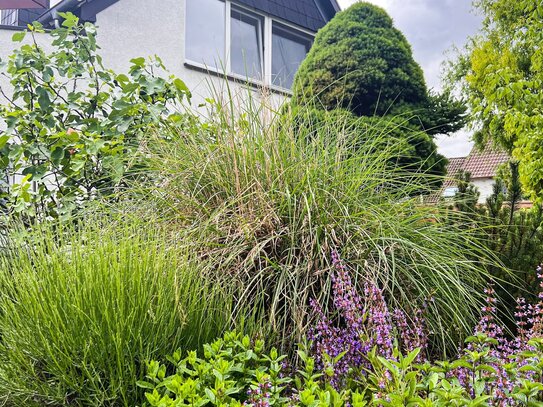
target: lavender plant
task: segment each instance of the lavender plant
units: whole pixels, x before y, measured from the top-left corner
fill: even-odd
[[[365,282],[364,299],[358,294],[347,269],[340,259],[337,253],[333,251],[332,260],[334,271],[332,276],[333,288],[333,304],[337,312],[331,316],[325,314],[322,308],[316,301],[312,301],[312,306],[317,316],[317,322],[309,332],[309,338],[312,343],[312,352],[315,356],[319,368],[326,372],[332,386],[337,388],[372,371],[368,356],[372,352],[377,356],[389,359],[393,358],[394,351],[399,350],[408,353],[418,348],[417,361],[423,360],[428,341],[422,310],[417,309],[412,320],[408,319],[404,311],[398,308],[390,312],[381,289],[371,281]]]

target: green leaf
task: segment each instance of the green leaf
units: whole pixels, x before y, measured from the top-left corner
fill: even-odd
[[[19,32],[15,32],[17,33],[13,34],[12,39],[13,42],[22,42],[24,39],[26,35],[26,31],[23,31]]]
[[[141,388],[149,389],[153,390],[155,387],[155,385],[149,382],[145,381],[138,381],[137,380],[136,385]]]
[[[143,68],[145,65],[145,58],[141,57],[139,57],[137,58],[131,59],[130,62],[134,65],[138,67]]]
[[[0,149],[4,148],[9,140],[10,138],[10,136],[6,135],[2,135],[4,136],[0,136]]]

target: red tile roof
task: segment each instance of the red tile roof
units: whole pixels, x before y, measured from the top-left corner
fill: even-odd
[[[440,190],[426,197],[428,202],[437,202],[447,188],[456,186],[457,177],[460,170],[470,173],[471,180],[483,178],[495,178],[497,170],[500,165],[509,161],[509,155],[505,152],[489,145],[482,150],[480,150],[474,147],[467,157],[448,158],[447,175]]]
[[[471,179],[486,178],[492,178],[496,176],[496,172],[499,166],[509,161],[509,155],[504,151],[488,145],[482,150],[473,148],[469,155],[466,157],[461,169],[471,174]],[[448,174],[451,176],[455,176],[458,170],[455,172],[448,170]]]
[[[456,177],[456,176],[461,169],[463,169],[463,166],[467,158],[468,157],[457,157],[453,158],[449,158],[448,161],[449,161],[447,165],[447,175],[450,177]]]

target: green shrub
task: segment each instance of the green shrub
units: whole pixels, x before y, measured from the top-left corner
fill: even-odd
[[[397,126],[392,137],[408,145],[412,171],[429,170],[433,173],[444,175],[446,160],[439,154],[432,136],[436,134],[447,134],[459,130],[464,124],[465,106],[452,99],[450,93],[436,94],[427,90],[422,70],[413,58],[410,46],[402,33],[393,26],[392,20],[383,9],[366,2],[360,2],[339,13],[317,34],[314,44],[297,72],[294,83],[292,105],[311,106],[321,110],[347,109],[356,117],[363,117],[371,121],[375,117],[389,117],[391,122],[398,122],[398,116],[402,116],[402,126]],[[361,133],[366,123],[361,122]]]
[[[463,127],[465,108],[462,103],[452,100],[450,93],[436,94],[427,91],[422,70],[413,58],[410,45],[402,33],[393,26],[392,20],[383,9],[366,2],[360,2],[339,13],[317,34],[313,46],[297,72],[294,84],[294,102],[299,104],[316,103],[326,110],[344,108],[359,116],[393,116],[407,112],[413,125],[431,135],[443,133],[448,134]]]
[[[0,192],[0,196],[7,212],[20,214],[27,219],[50,217],[68,218],[90,200],[109,195],[125,185],[125,178],[140,170],[140,162],[135,159],[144,131],[150,126],[180,115],[172,115],[172,109],[191,96],[182,80],[172,76],[160,77],[165,71],[159,58],[147,61],[143,58],[132,59],[128,74],[118,74],[104,67],[96,42],[96,27],[89,23],[81,24],[75,15],[61,13],[62,26],[46,34],[39,22],[29,27],[29,33],[17,32],[12,39],[22,41],[25,36],[32,37],[28,43],[21,45],[6,61],[0,61],[1,73],[9,80],[12,91],[9,98],[3,94],[0,110],[0,170],[11,176],[22,175]],[[39,44],[43,42],[51,42],[51,51],[47,51]]]
[[[398,154],[398,147],[376,123],[368,133],[367,142],[358,145],[347,118],[338,113],[332,118],[313,122],[302,115],[276,117],[268,124],[262,117],[270,117],[269,111],[250,108],[235,112],[215,104],[212,120],[189,129],[172,129],[149,142],[150,167],[156,172],[157,182],[150,186],[148,195],[152,211],[175,229],[184,232],[183,244],[207,261],[215,263],[215,268],[244,282],[245,292],[239,304],[256,304],[264,309],[275,334],[287,346],[307,328],[309,298],[317,298],[324,305],[330,297],[329,257],[332,250],[338,250],[355,270],[359,285],[370,279],[385,289],[393,306],[408,307],[431,298],[429,322],[441,348],[469,332],[475,320],[488,276],[481,264],[492,261],[491,257],[469,233],[446,222],[443,208],[425,206],[416,193],[424,190],[435,176],[411,173],[398,166],[392,168],[389,164]]]
[[[133,406],[138,397],[135,382],[141,375],[145,361],[154,358],[162,358],[179,347],[186,349],[195,348],[234,326],[231,316],[235,295],[230,289],[231,280],[213,278],[206,270],[204,264],[191,261],[188,253],[176,246],[175,236],[166,235],[164,231],[133,220],[130,225],[112,221],[94,222],[87,218],[84,222],[91,223],[76,231],[43,226],[31,234],[23,233],[24,242],[14,243],[10,252],[0,255],[0,396],[11,405],[25,406],[62,405],[93,406]],[[250,312],[243,310],[243,314],[249,316]]]
[[[272,349],[269,354],[264,352],[262,340],[251,344],[249,338],[230,333],[213,343],[204,346],[203,357],[192,351],[184,359],[178,351],[170,359],[170,364],[164,365],[156,361],[149,362],[146,380],[138,382],[140,386],[148,389],[144,406],[163,407],[186,405],[243,406],[288,406],[335,407],[350,406],[354,407],[373,406],[401,407],[408,406],[477,406],[510,405],[513,400],[517,405],[538,406],[542,403],[543,386],[540,381],[543,371],[542,355],[543,343],[540,338],[529,341],[532,350],[515,354],[510,360],[499,360],[491,353],[497,344],[496,340],[481,334],[468,339],[472,350],[467,350],[457,360],[417,363],[418,348],[404,356],[396,350],[391,358],[378,357],[371,351],[365,365],[367,371],[349,384],[336,389],[327,384],[327,372],[315,369],[315,360],[303,351],[299,352],[301,365],[299,370],[291,372],[279,363],[285,358]]]

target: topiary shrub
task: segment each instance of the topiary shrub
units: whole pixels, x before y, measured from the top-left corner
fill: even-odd
[[[465,108],[461,102],[453,100],[448,92],[437,94],[428,91],[421,68],[413,58],[411,47],[401,32],[393,26],[393,21],[384,10],[368,3],[358,3],[339,13],[317,34],[314,44],[297,73],[294,84],[292,106],[301,105],[328,111],[340,108],[350,111],[356,117],[388,116],[394,117],[393,122],[402,122],[402,126],[395,126],[394,140],[406,141],[407,152],[400,154],[409,157],[407,164],[410,170],[418,170],[444,175],[446,160],[439,154],[432,136],[436,134],[448,134],[463,128]],[[406,165],[405,159],[399,158],[398,163]],[[362,127],[367,125],[363,120]]]
[[[392,20],[382,8],[366,3],[359,3],[340,13],[325,27],[317,34],[314,44],[295,77],[294,90],[295,98],[303,101],[317,96],[325,109],[329,110],[338,107],[344,107],[359,116],[383,115],[388,114],[391,107],[395,109],[405,104],[415,107],[425,105],[428,99],[427,91],[422,70],[413,58],[410,46],[403,34],[393,26]]]

